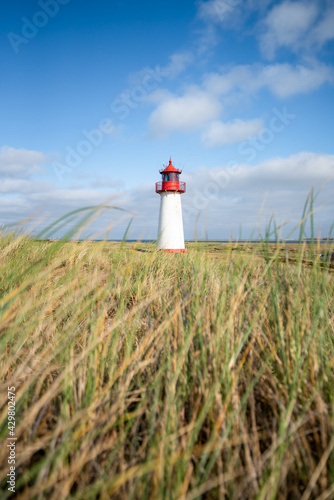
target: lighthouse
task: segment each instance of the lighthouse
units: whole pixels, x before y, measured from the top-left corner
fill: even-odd
[[[186,182],[179,182],[179,177],[182,172],[174,167],[171,158],[168,166],[159,171],[162,176],[162,181],[156,183],[156,193],[160,194],[160,207],[158,233],[157,248],[171,253],[180,252],[185,252],[184,236],[182,215],[181,198],[181,194],[186,191]]]

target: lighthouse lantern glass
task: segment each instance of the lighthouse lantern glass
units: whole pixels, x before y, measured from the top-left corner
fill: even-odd
[[[174,172],[171,172],[167,173],[163,173],[162,176],[162,180],[165,181],[171,181],[178,182],[179,180],[179,174]]]

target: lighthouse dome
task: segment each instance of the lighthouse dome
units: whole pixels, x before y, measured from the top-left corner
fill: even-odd
[[[162,176],[162,181],[156,183],[156,193],[160,193],[164,191],[178,192],[183,193],[186,191],[186,182],[179,182],[179,177],[182,171],[174,167],[170,158],[168,166],[163,169],[159,171]]]

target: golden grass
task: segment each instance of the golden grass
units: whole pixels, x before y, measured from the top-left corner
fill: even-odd
[[[223,244],[211,243],[189,244],[187,254],[166,254],[156,251],[153,244],[33,241],[27,237],[3,234],[0,240],[1,262],[0,303],[1,358],[1,439],[7,439],[7,387],[16,386],[17,498],[134,499],[285,499],[334,498],[333,426],[334,422],[334,331],[333,266],[318,261],[319,248],[305,246]],[[6,482],[8,452],[4,445],[0,451],[2,499],[9,497]]]

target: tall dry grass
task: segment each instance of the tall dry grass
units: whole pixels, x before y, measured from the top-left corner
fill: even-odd
[[[334,499],[334,393],[334,307],[332,266],[318,261],[316,246],[299,245],[287,255],[284,244],[270,245],[265,241],[257,246],[189,244],[187,254],[166,254],[155,251],[154,245],[58,241],[36,241],[26,236],[3,232],[0,238],[1,265],[0,306],[1,440],[7,439],[7,387],[16,386],[16,411],[17,461],[16,498],[45,499],[198,499]],[[4,444],[0,449],[1,499],[11,496],[6,486],[7,452]]]

